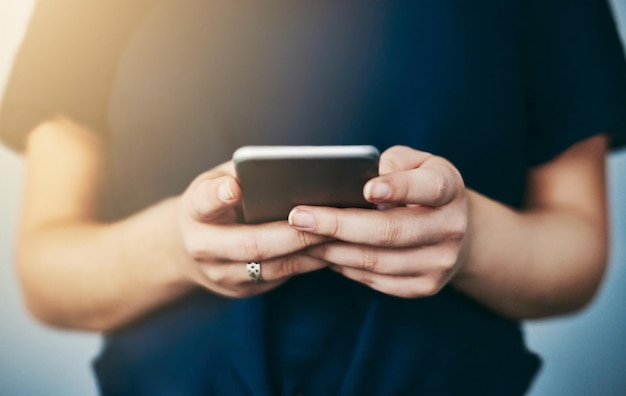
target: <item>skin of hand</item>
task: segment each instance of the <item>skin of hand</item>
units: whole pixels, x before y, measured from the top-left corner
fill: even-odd
[[[241,193],[230,162],[200,175],[181,195],[167,198],[125,218],[110,222],[104,220],[102,198],[104,194],[108,153],[102,139],[87,127],[60,115],[41,124],[30,133],[27,144],[24,196],[16,245],[16,265],[27,307],[36,318],[51,326],[106,332],[123,326],[180,297],[199,286],[228,297],[246,297],[269,290],[292,276],[324,267],[327,262],[301,254],[304,248],[328,239],[292,229],[286,221],[257,225],[235,224],[234,208],[239,205]],[[245,263],[256,260],[262,262],[262,275],[266,283],[254,284],[247,273]]]
[[[591,300],[601,281],[606,262],[608,233],[607,229],[604,172],[606,137],[599,135],[578,143],[552,160],[529,171],[525,209],[516,211],[462,186],[462,180],[452,165],[440,158],[403,147],[392,148],[382,155],[380,176],[366,185],[365,196],[389,209],[381,211],[316,207],[296,207],[290,216],[291,226],[286,221],[259,225],[235,224],[234,210],[242,196],[230,162],[199,176],[182,195],[168,198],[126,218],[112,222],[103,221],[102,207],[107,151],[102,141],[89,129],[63,117],[40,124],[29,136],[26,160],[27,169],[16,250],[16,263],[27,306],[35,317],[53,326],[106,332],[126,324],[200,286],[226,296],[243,297],[261,293],[285,281],[290,276],[332,264],[332,268],[387,293],[407,297],[430,296],[447,283],[500,314],[512,318],[544,317],[578,309]],[[252,284],[245,268],[245,262],[260,260],[266,284]],[[385,197],[387,182],[391,192]]]
[[[608,231],[604,172],[605,166],[606,136],[600,134],[577,143],[550,161],[529,170],[524,208],[515,210],[466,188],[459,173],[451,163],[442,158],[405,147],[393,147],[383,153],[380,163],[380,176],[369,181],[364,188],[365,198],[388,210],[344,209],[298,206],[290,213],[289,222],[295,229],[333,238],[331,242],[308,249],[308,255],[330,262],[331,268],[354,280],[387,294],[409,298],[431,296],[448,284],[501,315],[513,319],[541,318],[578,310],[590,302],[598,289],[606,268]]]
[[[424,297],[436,294],[454,275],[462,265],[466,256],[466,236],[468,221],[468,207],[463,180],[460,174],[452,164],[443,158],[402,146],[395,146],[385,151],[381,156],[378,177],[369,181],[364,188],[364,196],[369,202],[392,207],[382,210],[318,208],[301,206],[294,208],[289,217],[290,224],[296,229],[330,237],[337,240],[307,249],[309,255],[330,262],[333,270],[383,293],[406,298]]]
[[[285,221],[281,221],[255,225],[237,224],[237,217],[235,209],[241,202],[242,193],[236,178],[232,161],[203,174],[193,181],[181,198],[179,216],[179,223],[183,245],[188,258],[187,273],[189,278],[199,285],[224,296],[238,298],[249,297],[272,289],[294,276],[326,267],[329,263],[302,252],[305,248],[326,242],[329,238],[296,230]],[[262,283],[253,283],[245,270],[244,264],[251,261],[257,261],[262,263]]]

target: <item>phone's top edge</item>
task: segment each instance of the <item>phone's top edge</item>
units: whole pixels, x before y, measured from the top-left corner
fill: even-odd
[[[377,158],[380,154],[376,147],[369,145],[348,145],[342,146],[338,145],[336,146],[243,146],[239,148],[234,152],[233,157],[235,161],[252,157],[257,158],[275,159],[296,158],[317,158],[363,156]]]

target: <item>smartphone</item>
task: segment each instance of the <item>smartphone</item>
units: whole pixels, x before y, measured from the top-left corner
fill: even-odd
[[[281,220],[286,220],[291,209],[298,205],[312,205],[345,208],[375,208],[363,196],[363,187],[368,180],[378,175],[379,152],[374,146],[361,145],[357,146],[245,146],[237,149],[233,155],[237,176],[243,193],[242,202],[244,222],[252,224]]]

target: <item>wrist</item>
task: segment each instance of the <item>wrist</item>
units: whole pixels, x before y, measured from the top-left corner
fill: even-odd
[[[163,237],[162,241],[164,246],[163,257],[164,274],[169,285],[176,289],[188,290],[194,287],[197,283],[194,278],[196,263],[189,255],[185,247],[181,230],[180,220],[181,204],[182,200],[180,196],[175,196],[167,199],[161,202],[164,210],[165,219]]]
[[[168,295],[174,295],[181,294],[193,287],[193,283],[187,271],[189,267],[183,246],[178,219],[180,197],[173,197],[164,200],[132,217],[125,221],[125,232],[120,233],[122,237],[122,245],[121,252],[130,252],[131,257],[124,258],[127,263],[127,267],[132,270],[131,278],[151,285],[163,294]]]

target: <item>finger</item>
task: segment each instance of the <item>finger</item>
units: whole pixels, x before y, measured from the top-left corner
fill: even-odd
[[[348,267],[332,266],[331,269],[351,279],[368,286],[373,289],[389,295],[405,298],[419,298],[432,296],[439,292],[445,284],[431,277],[408,277],[400,276],[375,274],[370,272]]]
[[[441,206],[447,204],[457,197],[464,185],[459,173],[454,167],[445,160],[433,157],[418,167],[413,169],[394,172],[373,179],[367,182],[364,188],[364,196],[368,201],[379,204],[386,203],[413,204],[428,206]]]
[[[215,173],[219,176],[226,175],[236,177],[236,171],[234,163],[231,159],[228,161],[223,163],[219,165],[211,171],[209,172],[213,173]]]
[[[332,242],[307,249],[306,252],[313,257],[344,267],[349,267],[379,274],[405,276],[423,275],[429,273],[439,273],[451,270],[456,264],[458,257],[456,246],[437,245],[418,248],[391,249],[351,244],[343,242]]]
[[[308,247],[329,241],[328,237],[295,230],[284,221],[254,225],[229,224],[216,226],[199,224],[192,237],[186,240],[188,253],[198,261],[212,261],[216,259],[232,261],[264,261],[293,253]]]
[[[320,259],[302,254],[295,254],[265,261],[258,261],[261,265],[261,273],[260,275],[264,282],[269,283],[281,282],[294,276],[318,270],[327,267],[328,263]],[[246,262],[234,262],[232,263],[214,264],[204,270],[207,280],[218,285],[227,285],[239,287],[243,285],[256,285],[247,272]]]
[[[448,240],[461,240],[465,234],[466,224],[466,216],[437,208],[421,207],[405,207],[393,208],[383,211],[363,209],[344,209],[310,206],[298,206],[291,211],[289,217],[289,223],[296,229],[356,244],[383,247],[413,247],[438,243]]]
[[[222,176],[217,178],[200,178],[193,182],[184,195],[184,202],[188,213],[194,220],[202,222],[209,222],[219,217],[239,203],[241,198],[241,190],[235,178],[231,176]]]
[[[250,281],[245,287],[239,284],[235,285],[226,284],[226,285],[215,284],[211,283],[207,284],[202,283],[201,286],[204,286],[212,292],[225,297],[232,298],[245,298],[264,293],[277,287],[286,281],[285,280],[280,281],[264,282],[255,283]]]
[[[321,259],[302,254],[294,254],[271,260],[262,263],[262,277],[271,281],[283,281],[292,277],[319,270],[328,267],[329,263]]]
[[[291,277],[325,268],[329,265],[324,261],[303,255],[292,255],[277,259],[261,262],[261,275],[262,282],[254,282],[248,273],[246,263],[229,263],[208,265],[200,268],[204,273],[207,283],[202,285],[217,293],[232,298],[243,298],[269,291],[283,283]]]
[[[427,152],[416,150],[406,146],[394,146],[382,152],[379,163],[379,174],[384,175],[395,172],[413,169],[419,167],[427,160],[434,156]]]

